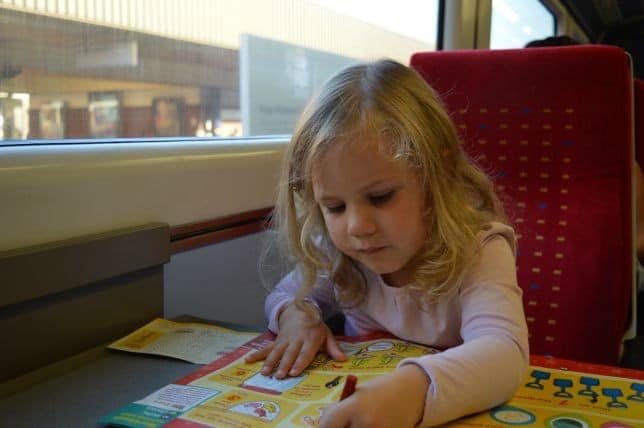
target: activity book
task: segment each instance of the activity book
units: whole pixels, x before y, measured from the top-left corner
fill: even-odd
[[[221,427],[238,428],[263,427],[315,427],[324,408],[339,399],[345,380],[350,374],[358,377],[358,384],[395,369],[401,359],[439,352],[434,349],[400,340],[384,334],[358,338],[340,337],[338,342],[349,358],[344,362],[335,362],[321,352],[300,376],[280,380],[259,374],[263,362],[248,364],[242,358],[248,353],[265,345],[275,337],[265,332],[229,353],[203,366],[191,374],[101,418],[100,422],[113,426],[139,428],[147,427],[190,428]],[[580,428],[629,428],[644,427],[644,372],[534,356],[523,384],[511,400],[495,408],[451,422],[448,427],[489,428],[515,427]]]

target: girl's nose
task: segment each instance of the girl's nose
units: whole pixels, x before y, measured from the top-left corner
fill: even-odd
[[[347,226],[349,235],[357,237],[368,236],[376,232],[376,222],[368,209],[360,208],[354,208],[349,210],[348,222]]]

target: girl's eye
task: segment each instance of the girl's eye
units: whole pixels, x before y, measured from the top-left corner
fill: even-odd
[[[340,205],[327,206],[325,207],[327,211],[328,212],[334,214],[342,213],[344,210],[345,209],[345,205],[343,204],[338,204]]]
[[[393,190],[382,194],[374,195],[370,196],[369,199],[371,203],[375,206],[380,206],[385,204],[390,200],[391,200],[395,193],[395,191]]]

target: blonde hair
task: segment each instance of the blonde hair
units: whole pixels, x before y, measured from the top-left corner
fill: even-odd
[[[335,144],[349,144],[367,135],[377,135],[393,145],[393,159],[405,162],[418,173],[425,192],[427,234],[424,248],[413,261],[415,269],[414,281],[408,290],[420,293],[424,302],[433,302],[458,287],[476,254],[476,235],[490,220],[506,221],[502,207],[486,174],[474,165],[463,151],[451,120],[436,92],[412,69],[391,60],[380,60],[375,62],[351,66],[342,70],[325,83],[317,95],[310,100],[298,121],[285,157],[276,207],[272,218],[283,251],[291,262],[296,263],[303,273],[303,280],[296,299],[297,306],[312,289],[318,277],[327,275],[339,290],[340,304],[355,305],[365,296],[366,281],[355,262],[335,248],[327,232],[320,209],[314,200],[311,176],[312,165],[327,148]]]

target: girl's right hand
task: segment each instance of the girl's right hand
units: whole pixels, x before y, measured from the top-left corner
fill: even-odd
[[[337,343],[332,333],[323,321],[315,320],[311,315],[291,304],[286,307],[279,317],[279,332],[275,341],[263,348],[248,355],[244,360],[248,363],[263,360],[265,361],[260,373],[268,377],[276,368],[274,376],[279,379],[288,376],[297,376],[312,362],[318,351],[323,351],[336,361],[346,361],[346,356]]]

